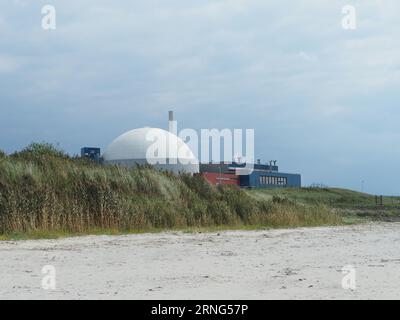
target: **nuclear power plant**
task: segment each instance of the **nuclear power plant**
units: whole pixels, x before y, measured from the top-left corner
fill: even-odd
[[[276,161],[271,161],[266,164],[262,164],[260,160],[251,165],[252,169],[248,174],[243,174],[244,169],[250,164],[236,162],[204,163],[199,163],[193,151],[181,138],[177,136],[173,129],[174,116],[172,110],[169,113],[169,131],[158,128],[145,127],[132,130],[121,135],[111,142],[101,156],[101,148],[85,147],[81,149],[81,156],[87,158],[103,163],[105,165],[116,165],[130,168],[139,165],[150,165],[159,170],[172,172],[176,174],[184,173],[193,175],[200,174],[210,183],[216,185],[221,185],[225,184],[234,185],[244,188],[301,188],[301,174],[284,173],[280,172]],[[156,140],[161,140],[161,148],[154,148],[154,144]]]
[[[132,167],[136,165],[144,165],[149,164],[153,165],[156,169],[174,172],[175,173],[187,173],[194,174],[199,173],[199,164],[192,151],[184,141],[172,133],[158,128],[139,128],[125,133],[115,139],[107,148],[103,155],[104,164],[119,165],[126,167]],[[157,137],[165,137],[165,155],[154,158],[148,156],[148,152],[154,142],[148,139],[152,136]],[[178,147],[173,151],[169,149],[170,145]]]

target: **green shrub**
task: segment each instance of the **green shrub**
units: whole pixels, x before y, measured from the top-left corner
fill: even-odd
[[[13,153],[11,156],[15,158],[29,160],[36,160],[40,158],[68,158],[67,154],[52,144],[43,142],[39,143],[33,142],[22,150],[18,152]]]
[[[157,171],[146,166],[127,169],[115,166],[104,166],[91,162],[69,157],[63,152],[50,144],[39,144],[35,143],[9,157],[2,157],[0,164],[0,234],[43,232],[86,233],[96,230],[115,230],[120,232],[134,230],[167,229],[176,228],[222,226],[233,227],[249,225],[281,227],[337,223],[338,218],[325,207],[316,207],[302,206],[285,199],[256,200],[249,193],[234,186],[211,186],[199,175],[192,176],[186,175],[176,176],[170,173]]]

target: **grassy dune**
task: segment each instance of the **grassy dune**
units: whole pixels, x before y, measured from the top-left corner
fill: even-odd
[[[275,197],[285,198],[298,203],[309,204],[323,204],[338,208],[374,208],[379,206],[390,207],[398,207],[400,204],[400,197],[396,197],[382,196],[382,206],[380,203],[380,196],[376,197],[377,196],[350,190],[335,188],[310,188],[292,189],[288,189],[266,189],[250,190],[249,192],[255,199],[262,200],[269,200]]]
[[[344,189],[332,188],[303,188],[301,189],[285,189],[263,190],[254,190],[248,191],[248,194],[260,201],[267,201],[277,197],[287,199],[298,204],[311,205],[323,205],[329,207],[342,217],[345,222],[366,221],[374,220],[387,221],[400,221],[400,197],[382,197],[382,204],[379,196],[372,195]]]
[[[291,227],[341,224],[341,218],[325,205],[320,203],[311,204],[299,203],[289,198],[257,196],[235,187],[212,187],[199,176],[192,177],[187,175],[176,176],[169,173],[162,173],[147,167],[128,169],[100,165],[77,158],[71,158],[49,144],[33,144],[22,151],[8,156],[0,152],[0,237],[28,235],[35,237],[75,234],[137,232],[171,229],[218,228]]]
[[[256,199],[263,200],[271,199],[275,196],[286,198],[299,203],[308,204],[315,203],[338,207],[343,206],[343,207],[360,206],[370,206],[375,204],[375,196],[350,190],[330,188],[304,188],[300,189],[281,189],[259,190],[252,190],[251,193]],[[385,202],[387,202],[387,198],[385,198]]]

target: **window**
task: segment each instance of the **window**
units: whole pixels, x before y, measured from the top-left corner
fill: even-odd
[[[287,184],[287,178],[285,177],[278,177],[264,176],[260,176],[260,184],[267,185],[286,186]]]

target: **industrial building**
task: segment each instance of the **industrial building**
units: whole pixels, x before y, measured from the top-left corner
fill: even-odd
[[[103,155],[104,164],[117,165],[128,167],[133,167],[137,165],[145,165],[149,164],[153,166],[158,170],[169,171],[176,173],[184,173],[195,174],[199,173],[199,165],[198,161],[189,147],[184,141],[172,132],[157,128],[145,127],[129,131],[116,138],[107,148]],[[148,152],[154,142],[150,137],[162,137],[165,141],[165,155],[159,155],[153,158],[149,157]],[[169,116],[170,124],[173,120],[173,114],[171,111]],[[175,147],[170,149],[170,145]]]
[[[101,149],[96,147],[83,147],[85,148],[81,148],[81,156],[82,158],[86,158],[92,160],[96,162],[100,162],[101,156]]]
[[[168,171],[175,173],[201,174],[208,182],[214,185],[235,185],[242,188],[297,188],[301,187],[301,175],[280,172],[275,160],[268,163],[270,164],[262,164],[260,160],[253,166],[253,170],[245,172],[246,164],[236,162],[226,163],[214,163],[200,164],[187,144],[173,132],[171,125],[173,121],[173,114],[170,110],[169,115],[169,131],[163,129],[146,127],[132,130],[125,133],[116,138],[107,148],[103,155],[100,156],[101,148],[86,147],[81,149],[81,156],[96,161],[101,161],[106,165],[118,165],[126,167],[133,167],[139,165],[146,165],[150,164],[159,170]],[[159,155],[154,159],[150,157],[148,152],[154,142],[148,136],[165,137],[165,156],[160,157]],[[174,150],[170,149],[172,146],[177,146]]]
[[[200,171],[204,178],[212,184],[217,185],[226,184],[239,186],[243,188],[301,188],[301,174],[296,174],[284,173],[280,172],[275,160],[269,164],[261,164],[261,160],[256,163],[258,164],[254,164],[254,169],[248,174],[241,174],[241,170],[244,170],[245,164],[232,163],[202,164],[200,166]]]

